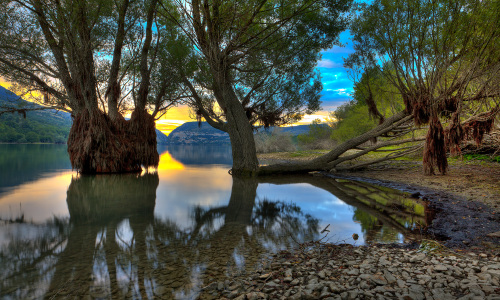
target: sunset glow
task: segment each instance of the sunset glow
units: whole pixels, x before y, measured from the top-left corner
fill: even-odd
[[[163,152],[165,153],[161,154],[159,163],[158,168],[159,171],[176,170],[181,170],[185,169],[184,165],[173,158],[169,152]]]

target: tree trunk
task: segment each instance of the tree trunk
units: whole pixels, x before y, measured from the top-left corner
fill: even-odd
[[[82,174],[140,172],[143,167],[158,167],[159,157],[156,147],[156,134],[154,120],[147,112],[134,112],[130,121],[126,121],[119,119],[114,122],[106,115],[98,110],[91,114],[84,110],[74,118],[68,139],[68,151],[72,167]]]
[[[256,176],[259,167],[252,127],[249,122],[243,107],[230,87],[226,87],[223,98],[225,99],[222,107],[225,108],[227,123],[227,131],[230,137],[232,149],[233,161],[232,174],[238,176]]]
[[[258,175],[284,174],[303,173],[314,171],[328,171],[334,168],[338,164],[344,161],[340,156],[351,149],[355,149],[364,143],[374,138],[391,131],[412,118],[411,116],[404,112],[400,112],[383,121],[384,122],[373,129],[363,134],[349,140],[337,146],[327,153],[310,161],[295,163],[279,164],[275,164],[267,166],[261,166],[258,171]]]

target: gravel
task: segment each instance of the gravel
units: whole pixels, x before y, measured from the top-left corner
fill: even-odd
[[[391,245],[380,245],[362,246],[323,244],[316,243],[307,247],[303,246],[292,252],[283,250],[272,257],[261,269],[252,274],[241,275],[223,283],[212,284],[202,289],[199,299],[357,299],[437,299],[441,300],[452,299],[500,299],[500,259],[496,254],[472,253],[433,252],[431,248],[425,252],[405,246]]]

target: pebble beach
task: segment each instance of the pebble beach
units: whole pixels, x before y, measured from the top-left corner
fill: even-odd
[[[500,299],[500,259],[497,254],[491,253],[454,252],[437,244],[413,249],[406,246],[390,245],[352,246],[352,245],[317,244],[297,248],[293,251],[282,251],[276,254],[259,270],[252,274],[242,274],[224,282],[212,282],[202,289],[199,299],[235,299],[239,300],[274,299],[402,299],[409,300],[434,299],[438,300],[455,299],[492,299]]]

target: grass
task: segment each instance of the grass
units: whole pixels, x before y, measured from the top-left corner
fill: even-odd
[[[289,151],[288,156],[293,157],[314,157],[323,154],[328,153],[329,150],[300,150],[298,151],[290,152]]]
[[[492,156],[484,154],[464,154],[463,156],[463,160],[466,161],[480,160],[481,161],[487,161],[500,163],[500,156]]]

